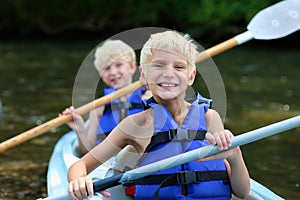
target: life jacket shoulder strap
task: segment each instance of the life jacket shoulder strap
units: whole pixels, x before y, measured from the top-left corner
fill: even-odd
[[[171,141],[198,140],[203,140],[205,139],[206,131],[204,130],[198,130],[184,129],[178,128],[176,129],[171,129],[167,131],[159,132],[153,134],[155,135],[152,136],[150,144],[147,147],[145,151],[145,152],[149,152],[156,146],[160,144],[166,143]]]
[[[198,104],[205,104],[209,105],[209,108],[213,107],[212,106],[213,100],[211,99],[206,98],[202,96],[201,95],[199,92],[196,92],[188,98],[186,100],[187,102],[192,103],[195,101],[197,101]],[[143,106],[145,110],[150,108],[151,106],[151,104],[156,104],[156,102],[153,97],[148,98],[150,99],[146,99],[142,101]]]
[[[105,108],[104,112],[109,111],[116,110],[127,109],[142,108],[143,108],[143,105],[141,103],[127,102],[119,102],[115,103],[112,103],[108,105],[105,106]]]
[[[206,98],[202,96],[199,92],[195,92],[195,93],[185,100],[188,102],[193,103],[195,101],[197,101],[199,105],[200,104],[205,104],[209,105],[209,108],[211,108],[213,103],[213,100],[211,99]]]

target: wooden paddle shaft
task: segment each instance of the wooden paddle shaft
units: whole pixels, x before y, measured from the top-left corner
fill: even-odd
[[[1,143],[0,144],[0,153],[17,145],[35,137],[40,135],[53,128],[61,125],[73,119],[71,115],[65,115],[53,119],[40,125],[18,135]],[[121,97],[132,92],[137,89],[142,87],[144,85],[139,81],[137,81],[123,88],[118,90],[112,94],[102,97],[84,105],[76,109],[76,112],[81,115],[82,115],[88,112],[113,100]],[[225,51],[238,45],[236,38],[232,38],[222,43],[208,49],[199,53],[196,59],[196,63],[203,61],[209,58]]]
[[[196,63],[203,61],[209,58],[219,54],[238,45],[238,41],[234,38],[230,38],[232,39],[226,40],[226,41],[219,44],[206,50],[199,53],[196,59]]]
[[[2,152],[15,146],[30,139],[40,135],[45,132],[53,128],[61,125],[67,122],[72,120],[72,116],[70,115],[62,115],[42,124],[27,131],[16,136],[1,143],[0,144],[0,152]],[[81,115],[82,115],[88,112],[113,100],[121,97],[137,89],[142,87],[143,85],[140,81],[136,81],[136,82],[116,91],[113,93],[102,97],[82,106],[76,109],[76,112]]]

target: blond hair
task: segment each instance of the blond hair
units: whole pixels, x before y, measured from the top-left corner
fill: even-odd
[[[197,45],[193,43],[193,41],[190,37],[189,35],[182,35],[179,33],[175,31],[164,31],[166,32],[156,33],[151,35],[149,39],[144,45],[141,51],[140,63],[144,71],[146,65],[149,64],[153,51],[154,50],[161,50],[170,51],[178,54],[182,56],[187,60],[189,69],[191,73],[196,67],[195,66],[196,58],[198,53],[197,49]]]
[[[120,40],[111,40],[109,39],[104,42],[101,46],[96,49],[95,54],[95,58],[94,63],[95,67],[99,73],[100,73],[116,59],[125,61],[129,63],[135,62],[136,60],[136,56],[134,50],[128,45],[122,41]]]

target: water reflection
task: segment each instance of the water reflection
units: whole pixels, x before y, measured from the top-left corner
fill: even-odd
[[[300,101],[299,103],[300,92],[297,88],[299,81],[300,68],[297,66],[299,51],[277,51],[273,49],[257,48],[255,50],[250,48],[238,48],[220,56],[215,59],[224,79],[228,98],[228,112],[226,125],[237,133],[248,131],[257,128],[294,116],[299,115],[300,111]],[[300,134],[300,128],[278,135],[247,145],[242,148],[251,176],[287,199],[299,199],[300,195],[299,182],[299,160],[297,159],[300,153],[297,149],[299,145]]]
[[[90,43],[70,42],[72,43],[48,42],[44,41],[36,42],[4,42],[0,43],[0,95],[3,105],[3,121],[0,127],[1,137],[1,141],[8,139],[39,124],[55,117],[62,109],[71,104],[71,96],[73,81],[77,70],[85,56],[94,46],[94,42]],[[48,161],[55,143],[60,136],[69,129],[65,127],[61,127],[52,130],[42,136],[24,143],[19,146],[0,154],[0,180],[1,184],[0,195],[0,199],[31,199],[46,195],[46,173]]]
[[[67,106],[71,105],[72,88],[76,73],[81,63],[90,50],[96,46],[97,42],[52,42],[43,41],[39,42],[0,42],[0,98],[3,103],[0,142],[7,139],[57,116],[57,114]],[[214,58],[214,60],[219,68],[226,87],[227,103],[226,127],[230,128],[235,133],[241,133],[300,114],[300,92],[298,88],[300,69],[297,65],[300,50],[279,50],[260,47],[256,48],[246,45],[242,47],[238,47]],[[47,133],[0,154],[0,199],[33,199],[39,197],[46,196],[46,179],[47,165],[53,148],[58,138],[68,130],[65,125],[52,130]],[[288,199],[300,199],[300,194],[299,186],[300,182],[299,166],[300,162],[298,158],[300,153],[297,149],[300,144],[300,128],[281,134],[242,147],[251,176],[280,195]]]

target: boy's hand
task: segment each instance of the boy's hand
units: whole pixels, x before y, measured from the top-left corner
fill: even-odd
[[[214,160],[218,160],[227,159],[230,163],[234,163],[236,159],[235,158],[240,155],[241,155],[241,151],[239,146],[236,147],[229,150],[223,151],[219,153],[196,160],[197,161],[203,161]]]
[[[104,110],[105,107],[103,106],[101,106],[97,108],[91,111],[90,111],[89,115],[89,119],[92,120],[96,120],[94,121],[98,122],[103,114]]]
[[[72,106],[68,108],[66,108],[61,114],[60,112],[59,116],[71,114],[73,116],[73,120],[72,120],[67,123],[70,128],[78,132],[82,132],[79,130],[83,129],[84,131],[84,121],[82,117],[82,116],[75,112],[75,108]]]
[[[230,145],[231,147],[231,138],[234,137],[232,133],[228,130],[224,130],[222,131],[213,133],[207,132],[206,135],[206,139],[211,143],[209,144],[217,145],[219,150],[225,150],[229,148]]]
[[[70,197],[71,197],[75,200],[80,199],[84,199],[88,197],[88,196],[93,197],[94,193],[93,188],[93,184],[92,180],[88,177],[81,177],[81,178],[73,180],[69,182],[68,191]]]
[[[81,199],[85,199],[88,197],[92,197],[94,196],[93,185],[93,181],[88,177],[81,177],[81,178],[73,180],[69,182],[68,192],[70,197],[71,197],[75,200]],[[105,191],[101,191],[100,193],[105,197],[109,198],[111,195],[109,192]]]

